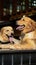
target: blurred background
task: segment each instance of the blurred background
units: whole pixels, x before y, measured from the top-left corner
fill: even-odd
[[[0,20],[6,20],[4,21],[8,20],[12,20],[15,19],[20,18],[24,15],[29,15],[30,16],[36,14],[36,0],[0,0]]]

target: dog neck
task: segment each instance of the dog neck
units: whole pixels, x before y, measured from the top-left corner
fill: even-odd
[[[34,31],[34,29],[30,29],[28,30],[24,31],[26,30],[21,31],[21,34],[24,34],[22,33],[26,34]],[[35,30],[36,30],[36,29],[35,28]]]
[[[30,34],[32,32],[34,32],[34,30],[24,33],[21,33],[20,39],[21,39],[22,41],[25,36],[26,35],[29,33]],[[36,31],[36,30],[35,29],[35,31]]]

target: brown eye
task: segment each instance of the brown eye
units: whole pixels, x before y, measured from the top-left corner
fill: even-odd
[[[5,30],[8,32],[10,30]]]
[[[25,27],[24,23],[23,26]]]
[[[11,31],[13,31],[12,29]]]

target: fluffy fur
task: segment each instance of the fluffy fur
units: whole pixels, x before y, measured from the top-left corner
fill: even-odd
[[[10,26],[4,26],[6,27],[2,27],[0,33],[0,41],[4,43],[4,42],[8,42],[9,41],[11,43],[16,43],[20,41],[14,38],[14,31],[12,27]]]
[[[30,18],[25,16],[24,15],[21,19],[16,22],[16,24],[19,26],[15,29],[21,31],[20,40],[21,40],[21,44],[24,45],[23,48],[24,49],[36,49],[36,22]],[[21,35],[22,35],[22,36],[21,37]]]

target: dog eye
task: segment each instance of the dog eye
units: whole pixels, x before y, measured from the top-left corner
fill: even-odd
[[[25,27],[24,23],[23,26]]]
[[[5,30],[8,31],[10,30]]]
[[[13,31],[12,29],[11,31]]]

